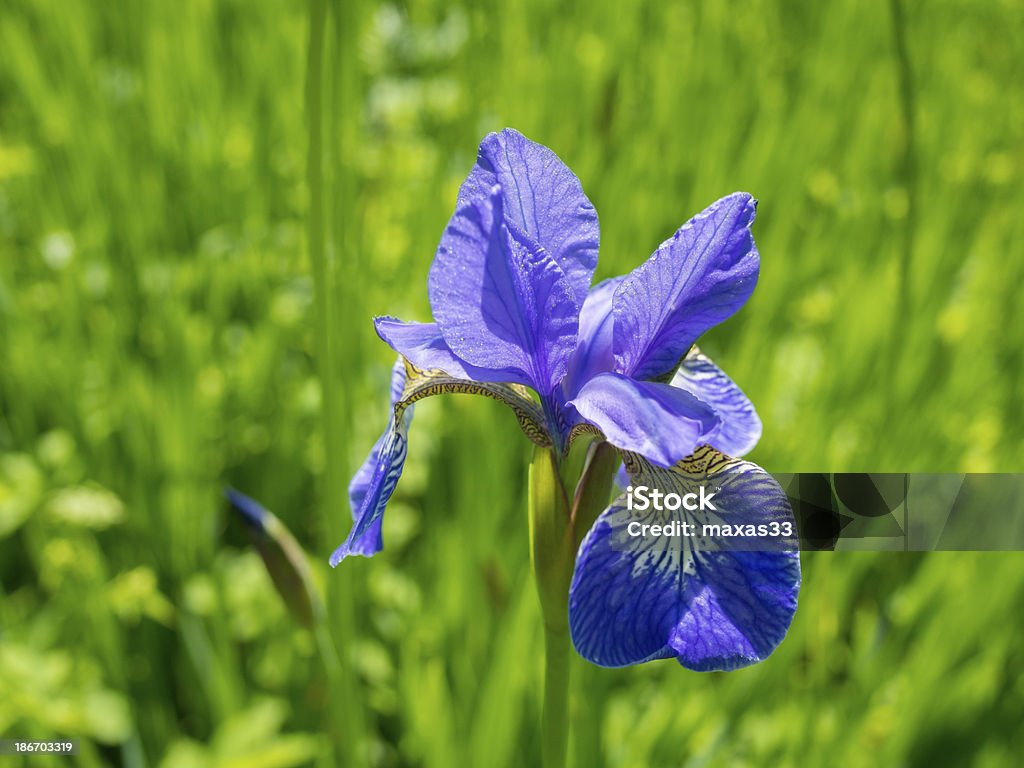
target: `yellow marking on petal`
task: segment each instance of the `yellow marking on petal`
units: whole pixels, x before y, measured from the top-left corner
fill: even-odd
[[[719,451],[708,445],[701,445],[694,452],[674,465],[673,470],[686,476],[701,477],[720,473],[727,470],[732,466],[744,463],[742,459],[733,458]],[[641,455],[623,450],[622,455],[627,473],[632,477],[640,473],[649,463]]]
[[[473,382],[452,376],[440,369],[422,371],[405,358],[406,383],[401,397],[395,405],[395,417],[398,421],[405,409],[419,400],[439,394],[471,394],[485,396],[503,403],[511,408],[523,432],[532,442],[541,447],[550,447],[552,442],[544,426],[543,414],[535,402],[531,399],[529,389],[519,384]]]

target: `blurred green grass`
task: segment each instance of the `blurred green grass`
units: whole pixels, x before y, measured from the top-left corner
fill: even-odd
[[[325,458],[306,232],[305,4],[235,0],[97,4],[74,0],[3,0],[0,22],[0,737],[80,737],[78,765],[231,766],[337,765],[352,739],[330,716],[332,698],[311,635],[294,626],[220,498],[225,481],[263,500],[324,565],[339,523],[321,512]],[[338,396],[350,471],[383,427],[390,352],[372,333],[371,314],[427,319],[426,269],[481,136],[509,124],[552,147],[579,174],[602,219],[601,278],[631,269],[693,212],[735,188],[757,195],[762,277],[751,304],[702,343],[758,403],[766,432],[752,459],[773,471],[1024,471],[1022,392],[1024,191],[1024,10],[1017,2],[904,2],[904,34],[911,66],[912,132],[903,109],[891,3],[571,3],[558,8],[535,1],[498,8],[481,3],[331,4],[326,34],[325,139],[330,271],[337,301]],[[666,662],[618,672],[576,666],[574,754],[578,765],[1015,765],[1024,751],[1024,659],[1017,620],[1024,609],[1024,562],[1018,554],[805,554],[802,602],[788,639],[768,662],[738,673],[695,675]],[[532,765],[537,753],[541,636],[528,565],[523,487],[527,449],[508,413],[476,398],[448,398],[419,405],[409,464],[387,518],[385,553],[320,575],[357,592],[350,656],[360,679],[370,759],[381,766]],[[906,310],[900,311],[900,259],[910,244]]]

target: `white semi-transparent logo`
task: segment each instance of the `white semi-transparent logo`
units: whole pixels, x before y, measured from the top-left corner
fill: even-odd
[[[657,489],[651,489],[645,485],[635,486],[629,485],[627,489],[627,508],[631,511],[645,511],[652,509],[659,511],[677,511],[681,508],[690,511],[718,511],[712,502],[716,493],[706,493],[706,486],[699,486],[697,493],[691,492],[680,495],[673,492],[665,493]]]
[[[796,533],[793,524],[790,520],[770,520],[758,523],[742,520],[728,522],[713,501],[720,488],[716,488],[711,492],[703,485],[697,487],[697,491],[680,494],[673,492],[666,493],[644,485],[635,486],[629,485],[626,490],[626,509],[630,512],[678,512],[685,509],[682,518],[686,517],[685,512],[702,513],[703,522],[681,519],[664,519],[659,524],[632,520],[627,524],[626,531],[630,537],[699,537],[704,540],[757,538],[790,539]]]

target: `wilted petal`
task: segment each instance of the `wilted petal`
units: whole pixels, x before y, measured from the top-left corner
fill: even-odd
[[[739,524],[793,523],[793,516],[784,492],[773,478],[754,464],[727,457],[705,446],[691,458],[670,469],[654,468],[635,455],[625,455],[634,484],[680,494],[697,492],[701,485],[714,492],[715,513],[629,511],[624,493],[599,517],[580,547],[570,590],[570,629],[575,647],[584,658],[603,666],[616,667],[675,656],[684,667],[699,671],[734,669],[765,659],[783,639],[794,615],[800,583],[800,569],[795,537],[746,539],[629,535],[629,523],[667,524],[674,519],[702,526],[704,522]]]
[[[585,383],[577,395],[570,403],[583,418],[600,429],[608,441],[621,449],[636,452],[660,466],[670,466],[691,453],[718,424],[718,420],[711,408],[686,391],[665,384],[637,381],[615,373],[605,373],[597,376]]]
[[[762,430],[761,421],[752,403],[736,384],[706,356],[694,346],[683,361],[671,382],[672,386],[684,389],[712,407],[720,419],[720,425],[705,439],[708,444],[731,456],[742,456],[754,448],[760,438]]]
[[[599,229],[597,213],[583,191],[579,180],[551,149],[528,139],[512,128],[486,136],[480,146],[477,162],[460,190],[458,203],[460,207],[488,197],[495,184],[501,186],[505,219],[545,249],[566,275],[577,306],[583,304],[598,259]]]
[[[503,224],[501,188],[495,188],[489,197],[478,199],[459,209],[448,224],[430,271],[428,285],[433,313],[447,345],[460,359],[480,368],[509,370],[511,381],[534,387],[542,395],[549,394],[565,373],[576,340],[579,309],[564,273],[554,260],[535,241]]]
[[[673,369],[690,347],[703,332],[731,316],[750,296],[758,277],[759,257],[750,230],[757,202],[747,193],[735,193],[718,201],[686,223],[643,264],[628,275],[616,291],[614,298],[614,352],[618,371],[639,379],[655,378]]]

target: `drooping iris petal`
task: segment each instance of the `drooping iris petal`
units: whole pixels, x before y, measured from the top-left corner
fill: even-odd
[[[544,427],[543,415],[525,388],[514,384],[485,383],[461,379],[439,370],[425,371],[399,358],[392,382],[392,408],[388,426],[350,483],[349,496],[354,522],[345,542],[331,555],[330,562],[334,567],[349,555],[371,556],[382,549],[381,525],[386,506],[395,489],[406,459],[408,431],[414,402],[439,394],[477,394],[497,400],[511,407],[524,434],[540,447],[550,447],[551,439]]]
[[[583,191],[579,180],[551,149],[528,139],[511,128],[487,136],[480,145],[477,162],[460,189],[458,201],[459,207],[487,198],[495,185],[500,185],[504,204],[504,215],[509,222],[545,249],[566,275],[577,306],[583,305],[598,260],[599,230],[597,213]]]
[[[512,410],[523,433],[538,447],[551,447],[552,441],[544,426],[544,416],[539,406],[532,398],[527,388],[517,384],[487,383],[461,379],[439,370],[423,371],[406,362],[406,368],[408,380],[398,407],[406,407],[422,399],[441,394],[466,394],[483,396],[501,402]]]
[[[377,473],[387,471],[377,469],[382,462],[382,450],[394,450],[394,439],[391,435],[393,428],[390,423],[388,427],[375,443],[368,455],[351,480],[348,488],[350,509],[355,524],[361,519],[367,495],[372,491],[376,496],[382,489],[386,475]],[[394,488],[384,499],[368,506],[380,505],[381,514],[371,518],[355,538],[350,534],[348,538],[352,540],[342,557],[351,554],[371,556],[382,549],[383,543],[381,529],[383,509]],[[395,469],[399,477],[404,466],[404,451]],[[389,466],[397,460],[395,456],[383,458],[383,463]],[[336,565],[332,556],[331,565]]]
[[[800,582],[800,569],[795,536],[728,537],[724,536],[659,536],[635,527],[631,536],[630,524],[666,524],[675,521],[693,523],[700,532],[704,523],[740,525],[793,524],[793,516],[784,492],[770,475],[749,462],[729,458],[707,446],[674,468],[654,468],[637,455],[625,454],[633,484],[679,494],[698,493],[702,484],[713,497],[714,512],[668,512],[629,510],[624,493],[598,518],[580,547],[570,589],[569,610],[570,631],[577,651],[585,658],[601,666],[618,667],[673,656],[686,668],[701,671],[734,669],[765,659],[783,639],[795,611]]]
[[[703,332],[731,316],[750,297],[758,276],[759,256],[750,231],[757,202],[747,193],[735,193],[716,202],[682,226],[673,237],[665,241],[647,261],[628,275],[617,289],[613,300],[614,324],[614,351],[618,372],[640,379],[655,378],[673,369],[690,347]]]
[[[344,543],[331,554],[330,563],[333,568],[349,555],[373,556],[383,548],[383,542],[381,529],[384,511],[401,475],[407,452],[408,423],[404,418],[392,419],[384,434],[375,445],[367,461],[370,471],[357,473],[354,482],[366,483],[357,488],[350,487],[350,502],[361,505],[355,510],[353,526]]]
[[[392,369],[390,389],[390,413],[388,426],[376,442],[349,484],[349,501],[354,523],[346,540],[331,556],[330,563],[335,566],[348,555],[371,556],[381,550],[383,544],[381,530],[383,512],[402,472],[406,455],[407,431],[413,415],[413,408],[403,408],[396,423],[396,407],[401,400],[407,379],[405,362],[399,357]]]
[[[570,359],[567,375],[563,385],[563,391],[571,398],[583,383],[600,373],[614,370],[612,301],[615,290],[624,278],[618,277],[605,280],[591,288],[581,309],[577,345]]]
[[[691,453],[719,424],[713,409],[689,393],[666,384],[637,381],[616,373],[605,373],[588,380],[570,403],[584,419],[599,428],[609,442],[622,449],[639,453],[659,466],[670,466]]]
[[[380,460],[381,449],[388,436],[389,427],[378,439],[361,466],[356,472],[349,484],[349,500],[353,519],[357,518],[359,511],[362,507],[366,495],[371,486],[377,465]],[[392,367],[389,386],[389,400],[392,412],[402,397],[407,382],[406,365],[400,355]],[[410,424],[413,414],[412,407],[405,409],[404,416],[406,422]],[[379,551],[379,546],[373,551]]]
[[[367,458],[356,472],[349,484],[349,498],[353,519],[356,518],[372,482],[376,466],[380,458],[380,450],[388,435],[388,430],[376,441]],[[392,412],[401,399],[407,382],[407,368],[400,355],[392,367],[389,385],[389,400]],[[405,410],[404,417],[407,422],[411,422],[413,411],[411,407]]]
[[[467,363],[452,352],[445,341],[437,323],[404,322],[387,316],[375,318],[375,327],[378,335],[396,351],[422,370],[441,370],[454,377],[481,382],[507,382],[514,374],[507,370],[499,370],[477,367]]]
[[[760,438],[762,430],[761,421],[752,403],[742,391],[727,375],[696,347],[690,350],[671,381],[671,385],[686,390],[712,407],[720,419],[720,424],[707,438],[708,444],[731,456],[742,456],[754,448]]]
[[[434,317],[450,350],[472,366],[510,371],[508,380],[534,387],[541,395],[549,394],[565,373],[576,340],[579,309],[565,273],[544,249],[524,234],[506,226],[502,218],[502,191],[496,187],[488,197],[477,199],[457,211],[448,224],[429,273],[428,288]]]

